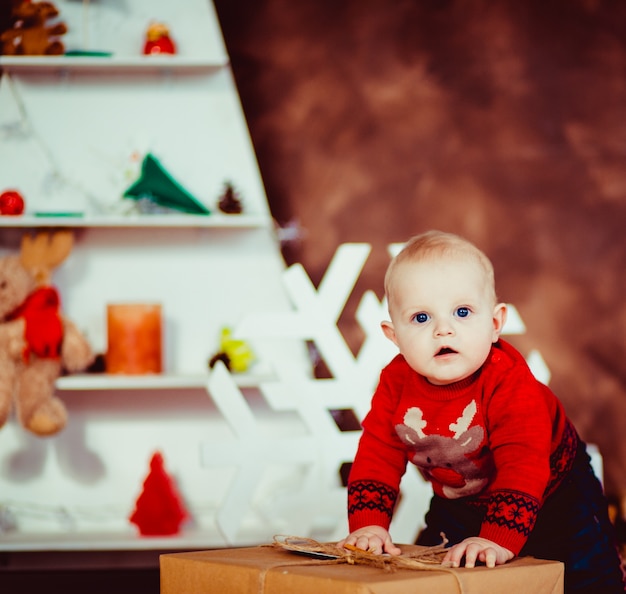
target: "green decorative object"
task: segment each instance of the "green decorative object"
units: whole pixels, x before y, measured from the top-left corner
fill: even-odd
[[[124,192],[124,196],[138,200],[146,198],[160,206],[192,214],[208,215],[211,211],[197,200],[174,179],[170,175],[156,158],[148,152],[142,163],[141,174],[138,180]]]

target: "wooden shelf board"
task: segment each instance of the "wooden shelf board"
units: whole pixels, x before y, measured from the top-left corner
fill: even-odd
[[[126,390],[182,389],[191,389],[206,388],[209,380],[209,370],[206,374],[191,375],[165,374],[129,375],[113,374],[75,374],[62,377],[56,380],[56,389],[62,391]],[[243,373],[233,375],[234,382],[240,387],[255,387],[262,383],[276,379],[269,373]]]
[[[183,72],[196,71],[203,72],[220,70],[229,64],[228,56],[221,56],[216,59],[173,56],[128,56],[114,57],[68,56],[1,56],[0,61],[0,67],[10,72],[80,71],[115,72],[135,73],[161,71]]]
[[[98,227],[136,228],[143,227],[182,227],[223,228],[252,228],[267,227],[271,225],[271,220],[268,216],[246,214],[234,215],[227,215],[218,213],[207,215],[175,214],[135,215],[95,215],[73,216],[60,216],[50,215],[46,216],[22,215],[18,216],[10,215],[0,216],[0,227]]]
[[[84,551],[146,550],[206,549],[226,546],[224,540],[216,530],[183,530],[179,535],[168,537],[141,537],[133,527],[129,527],[127,532],[81,532],[77,531],[29,533],[25,532],[5,533],[0,540],[0,551],[8,552],[65,551],[77,550]]]

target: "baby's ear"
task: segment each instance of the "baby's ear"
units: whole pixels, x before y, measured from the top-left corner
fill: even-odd
[[[506,304],[502,303],[498,303],[494,308],[493,317],[493,333],[492,342],[496,342],[499,338],[507,319],[507,308]]]
[[[385,336],[395,344],[398,345],[396,336],[394,328],[392,322],[388,321],[382,321],[381,326],[382,330]]]

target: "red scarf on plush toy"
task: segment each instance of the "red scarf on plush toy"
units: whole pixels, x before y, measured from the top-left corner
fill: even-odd
[[[63,324],[59,313],[60,307],[59,294],[55,288],[48,286],[36,289],[26,299],[11,315],[9,319],[24,318],[25,322],[25,339],[27,343],[23,353],[24,360],[27,362],[32,353],[41,358],[56,358],[60,356],[63,333]]]

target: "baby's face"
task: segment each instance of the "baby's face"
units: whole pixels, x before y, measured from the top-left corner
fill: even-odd
[[[462,258],[448,259],[439,258],[420,262],[403,262],[397,266],[390,286],[389,307],[391,323],[383,322],[383,331],[398,347],[410,366],[435,385],[443,385],[459,381],[473,374],[486,360],[493,342],[497,341],[505,319],[506,311],[504,304],[495,304],[492,289],[482,268],[477,261]]]

